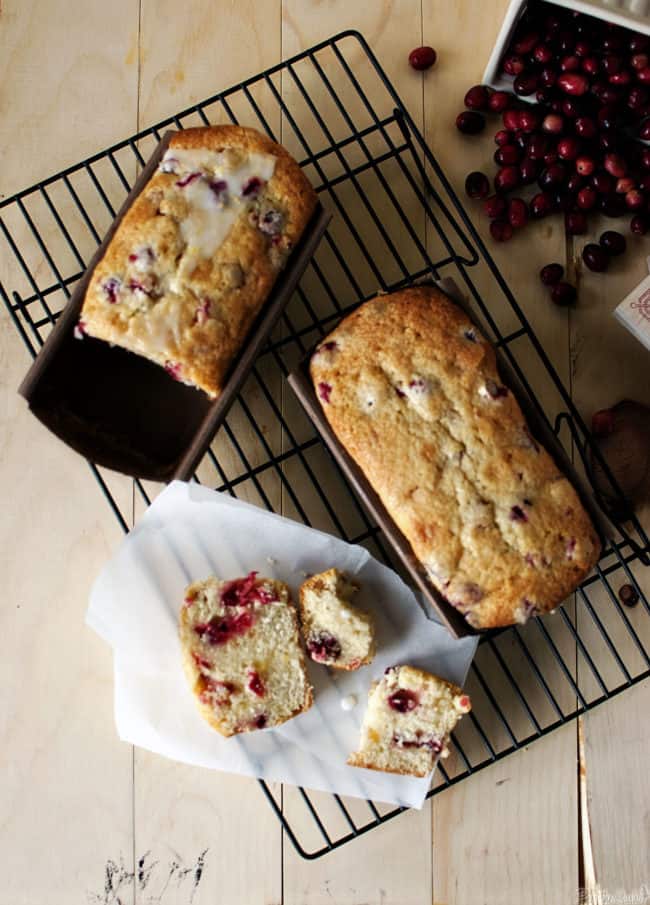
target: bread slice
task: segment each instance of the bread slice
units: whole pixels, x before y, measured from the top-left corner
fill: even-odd
[[[337,669],[354,670],[371,662],[375,653],[374,624],[369,615],[351,604],[350,599],[359,587],[335,567],[324,572],[314,575],[302,584],[300,591],[300,613],[307,651],[314,661]]]
[[[192,584],[185,590],[185,601],[180,613],[180,638],[185,672],[203,718],[224,736],[276,726],[309,708],[314,697],[306,672],[304,656],[299,637],[297,614],[286,583],[258,577],[255,571],[247,576],[226,582],[213,577]]]
[[[431,772],[438,756],[444,757],[448,755],[447,743],[449,735],[462,715],[471,709],[470,699],[457,686],[438,677],[411,666],[403,665],[389,668],[380,681],[373,683],[369,693],[369,700],[362,727],[360,749],[348,758],[349,765],[388,772],[423,777]]]

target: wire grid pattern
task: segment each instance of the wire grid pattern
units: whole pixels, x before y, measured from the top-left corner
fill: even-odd
[[[541,415],[587,475],[592,451],[586,428],[541,346],[411,118],[361,35],[347,31],[0,202],[0,234],[13,265],[1,275],[0,292],[16,327],[33,357],[37,354],[138,173],[165,129],[231,121],[256,126],[283,143],[299,161],[335,217],[291,302],[197,472],[196,480],[365,546],[377,557],[394,565],[376,526],[371,522],[283,380],[310,348],[351,308],[380,291],[391,291],[422,277],[453,277],[470,299],[477,323],[502,351]],[[640,587],[641,569],[650,562],[650,542],[638,520],[618,524],[596,570],[555,615],[484,636],[466,684],[475,706],[453,736],[451,757],[437,768],[430,795],[435,795],[650,675],[650,606]],[[314,859],[398,815],[403,809],[289,788],[261,787],[300,855]],[[122,529],[129,529],[111,486],[115,475],[89,464]],[[616,592],[623,582],[634,585],[641,600],[633,610],[621,605]],[[135,481],[143,505],[159,488]]]

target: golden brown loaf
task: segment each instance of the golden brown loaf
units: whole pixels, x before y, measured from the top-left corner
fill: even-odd
[[[462,715],[471,709],[470,699],[456,686],[436,676],[410,666],[395,666],[388,669],[382,679],[371,686],[368,703],[361,731],[360,749],[349,757],[348,762],[352,766],[423,777],[430,773],[438,756],[447,757],[447,744],[449,735]]]
[[[572,485],[531,435],[513,393],[500,383],[494,351],[459,307],[437,289],[423,286],[372,299],[347,317],[320,345],[311,359],[311,375],[325,415],[339,440],[366,476],[437,589],[474,627],[485,628],[526,621],[530,615],[551,611],[577,586],[599,559],[599,539]]]
[[[175,132],[157,170],[124,216],[90,280],[76,333],[79,338],[86,334],[125,348],[164,366],[173,378],[200,388],[213,397],[221,392],[225,377],[280,271],[316,206],[316,194],[296,162],[284,148],[252,129],[236,126],[215,126]]]
[[[307,677],[304,657],[299,638],[297,614],[287,586],[283,582],[258,577],[253,571],[247,577],[223,582],[213,577],[190,585],[185,592],[185,602],[180,613],[180,635],[184,669],[202,716],[212,726],[225,736],[279,725],[299,713],[308,710],[312,703],[312,689]]]

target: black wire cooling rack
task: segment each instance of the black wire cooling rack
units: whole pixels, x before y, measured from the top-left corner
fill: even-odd
[[[378,558],[391,561],[381,536],[355,498],[283,380],[312,345],[349,309],[380,291],[391,291],[421,277],[453,277],[468,295],[478,322],[507,358],[525,388],[579,469],[588,471],[591,439],[567,392],[422,137],[362,35],[346,31],[0,202],[0,234],[12,263],[0,288],[7,310],[32,356],[37,354],[140,169],[166,128],[235,121],[258,127],[283,143],[297,158],[335,217],[283,318],[197,472],[196,480],[368,547]],[[650,675],[650,606],[639,585],[642,568],[650,563],[650,542],[635,518],[616,527],[596,570],[555,615],[482,637],[467,683],[475,707],[454,735],[451,756],[438,767],[430,794],[434,796]],[[271,787],[262,781],[261,787],[297,851],[306,858],[317,858],[398,815],[403,809],[286,787]],[[131,515],[121,512],[113,474],[89,465],[124,531]],[[617,592],[621,584],[631,584],[640,597],[635,608],[622,607]],[[158,489],[135,482],[144,505]]]

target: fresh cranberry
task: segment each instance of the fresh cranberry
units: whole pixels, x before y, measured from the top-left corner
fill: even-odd
[[[506,130],[513,132],[519,129],[519,119],[521,111],[514,109],[507,109],[503,112],[502,121]]]
[[[247,672],[248,679],[247,688],[257,696],[261,697],[265,696],[265,686],[259,674],[255,670],[251,669]]]
[[[593,56],[589,56],[582,59],[581,67],[584,73],[589,76],[594,76],[600,71],[600,63],[598,58]]]
[[[312,658],[317,662],[325,663],[338,660],[341,655],[341,646],[337,639],[324,631],[318,634],[310,637],[307,641],[307,648]]]
[[[508,108],[512,101],[512,96],[508,93],[504,91],[495,91],[489,95],[488,102],[488,108],[491,112],[495,112],[497,113],[502,112]]]
[[[539,116],[535,111],[526,109],[520,112],[519,121],[519,128],[525,133],[530,133],[535,131],[539,125]]]
[[[536,132],[531,135],[527,144],[527,156],[534,160],[542,160],[548,148],[549,142],[548,136],[540,132]]]
[[[496,191],[506,193],[515,188],[519,182],[519,171],[516,166],[510,165],[502,168],[498,170],[494,178],[494,186]]]
[[[480,113],[475,111],[464,111],[457,116],[456,121],[456,127],[462,134],[474,135],[482,132],[486,124],[484,116]]]
[[[526,203],[520,198],[514,198],[509,201],[508,208],[508,218],[509,222],[514,229],[519,229],[526,225],[528,218],[528,211]]]
[[[557,145],[557,152],[559,157],[564,160],[573,160],[577,158],[580,149],[580,145],[577,139],[573,137],[561,138]]]
[[[560,263],[552,263],[544,266],[540,271],[540,278],[543,284],[549,286],[554,285],[560,281],[564,274],[564,269]]]
[[[561,134],[565,125],[563,117],[557,114],[549,114],[544,117],[541,127],[544,131],[553,134]]]
[[[511,239],[513,234],[513,226],[507,221],[499,219],[491,220],[490,227],[490,231],[492,238],[499,242],[507,241]]]
[[[559,89],[568,94],[574,96],[581,96],[585,94],[589,87],[589,81],[585,75],[577,73],[564,73],[557,78],[557,85]]]
[[[409,53],[408,61],[411,67],[418,71],[423,71],[429,69],[435,64],[437,57],[436,51],[431,46],[423,46],[414,49]]]
[[[550,67],[546,67],[539,73],[539,83],[543,89],[551,89],[555,84],[557,77],[556,70]]]
[[[322,381],[318,383],[317,391],[320,398],[326,403],[330,403],[330,397],[332,390],[332,386],[326,382]]]
[[[619,72],[622,66],[622,60],[620,56],[612,54],[605,55],[601,62],[602,70],[609,76],[613,75],[618,72]]]
[[[487,198],[485,202],[484,207],[487,216],[491,219],[496,219],[501,217],[505,214],[507,207],[507,202],[502,196],[494,195]]]
[[[618,595],[620,601],[625,605],[629,607],[635,606],[639,600],[639,594],[632,584],[624,584],[619,588]]]
[[[530,216],[536,219],[540,219],[550,214],[553,208],[553,204],[551,196],[546,192],[540,192],[531,199],[529,206],[529,210]]]
[[[594,243],[589,243],[582,249],[582,257],[585,264],[589,269],[595,272],[603,272],[607,270],[609,265],[609,255],[605,249]]]
[[[644,84],[650,83],[650,67],[646,67],[640,70],[637,70],[637,80]]]
[[[633,54],[630,59],[630,64],[634,70],[641,70],[645,69],[648,65],[650,59],[647,54]]]
[[[503,129],[496,132],[494,139],[495,143],[500,147],[510,144],[512,141],[512,133],[508,130]]]
[[[570,211],[565,214],[565,231],[567,235],[584,235],[587,231],[587,219],[585,213],[582,211]]]
[[[539,33],[535,31],[531,31],[522,34],[514,40],[512,46],[515,53],[525,56],[530,53],[537,44],[539,40]]]
[[[626,86],[630,84],[632,80],[632,75],[629,70],[623,70],[610,76],[609,83],[617,87]]]
[[[626,249],[626,242],[625,238],[620,232],[609,230],[602,233],[599,240],[599,244],[608,252],[610,256],[617,256],[623,254]]]
[[[604,437],[609,436],[614,432],[615,426],[615,417],[612,409],[605,409],[595,412],[592,417],[591,426],[592,433],[597,437]]]
[[[174,380],[179,381],[181,380],[181,375],[182,369],[180,363],[169,361],[164,362],[164,369]]]
[[[557,162],[546,168],[540,175],[538,182],[541,189],[556,188],[561,185],[565,180],[567,172],[565,166]]]
[[[469,89],[466,94],[464,100],[465,107],[469,109],[483,111],[488,109],[488,105],[489,93],[487,87],[483,85],[476,85]]]
[[[630,229],[633,234],[643,236],[648,232],[648,218],[642,214],[637,214],[631,218],[630,225]]]
[[[590,210],[595,207],[597,200],[597,194],[594,188],[590,186],[585,186],[579,190],[576,200],[578,207],[583,210]]]
[[[591,177],[591,183],[598,194],[605,195],[610,194],[614,189],[614,182],[611,176],[607,173],[603,171],[598,171]]]
[[[501,167],[518,163],[522,155],[522,149],[516,145],[504,145],[504,146],[497,148],[494,154],[494,160],[497,165]]]
[[[650,117],[641,124],[638,130],[638,136],[641,140],[646,141],[650,141]]]
[[[573,72],[578,71],[581,67],[581,62],[579,57],[574,54],[570,54],[563,57],[560,62],[560,70],[563,72]]]
[[[214,617],[207,623],[195,625],[195,631],[203,641],[213,645],[220,645],[225,643],[233,637],[245,634],[252,626],[254,622],[254,615],[249,611],[244,611],[234,617]]]
[[[551,288],[551,298],[554,303],[560,306],[567,306],[571,304],[575,301],[577,295],[575,287],[564,281],[560,281]]]
[[[578,156],[575,163],[576,171],[580,176],[589,176],[594,173],[596,165],[594,159],[585,155]]]
[[[610,153],[605,155],[603,163],[604,169],[609,173],[616,178],[620,178],[625,176],[627,167],[624,159],[618,154]]]
[[[260,714],[254,719],[253,724],[255,728],[260,729],[264,729],[267,723],[267,716],[264,714]]]
[[[621,194],[625,194],[630,191],[636,187],[634,180],[630,177],[625,177],[618,179],[615,188],[616,193]]]
[[[235,579],[224,584],[220,592],[220,601],[227,606],[243,606],[255,602],[266,604],[272,602],[277,599],[273,592],[257,583],[257,571],[251,571],[246,577]]]
[[[579,137],[588,139],[596,136],[597,132],[596,124],[592,118],[585,116],[580,116],[575,119],[574,126],[574,130]]]
[[[532,55],[536,63],[544,65],[550,62],[554,56],[552,48],[547,44],[539,44],[535,47]]]
[[[191,184],[202,176],[202,172],[192,172],[176,182],[176,186],[181,188]]]
[[[628,209],[635,211],[643,209],[645,205],[645,197],[642,192],[636,189],[632,189],[625,194],[625,203]]]
[[[409,712],[413,710],[418,706],[419,700],[417,694],[413,691],[401,688],[388,697],[388,703],[391,708],[401,713]]]
[[[574,120],[583,112],[583,107],[581,106],[581,102],[572,97],[563,98],[562,105],[562,113],[568,118]]]
[[[520,181],[522,185],[529,185],[533,183],[537,180],[539,174],[540,166],[538,162],[529,157],[525,157],[520,163],[519,168]]]
[[[650,38],[644,34],[633,32],[629,41],[628,48],[632,54],[642,53],[650,47]]]
[[[515,55],[514,54],[507,57],[503,60],[503,71],[507,74],[513,76],[517,76],[522,73],[525,67],[525,63],[521,56]]]

